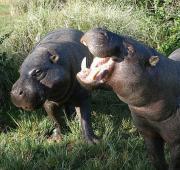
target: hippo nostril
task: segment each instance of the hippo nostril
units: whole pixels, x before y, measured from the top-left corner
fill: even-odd
[[[19,94],[19,96],[23,95],[23,91],[20,91]]]

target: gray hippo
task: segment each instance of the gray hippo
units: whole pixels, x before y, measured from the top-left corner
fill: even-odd
[[[175,60],[180,60],[180,54],[179,49],[169,56],[171,59],[165,57],[152,48],[149,47],[129,37],[118,35],[105,29],[100,28],[96,28],[89,31],[81,38],[81,42],[88,47],[90,51],[95,57],[89,69],[84,67],[77,75],[79,81],[85,88],[95,88],[101,84],[105,84],[111,86],[113,90],[121,100],[128,104],[135,125],[143,137],[151,160],[154,166],[158,170],[170,170],[180,170],[180,62]],[[169,167],[166,162],[164,152],[164,145],[166,141],[170,148],[170,156],[171,158]]]
[[[83,34],[83,32],[77,30],[71,29],[61,29],[50,33],[43,38],[33,49],[30,53],[25,59],[20,68],[20,76],[13,86],[11,92],[11,99],[13,104],[20,108],[27,110],[34,110],[43,106],[48,114],[55,122],[56,129],[54,138],[61,140],[60,119],[61,115],[59,109],[64,105],[66,112],[73,112],[75,107],[80,113],[80,118],[82,129],[83,134],[88,143],[95,143],[98,141],[92,130],[90,119],[91,109],[90,103],[89,99],[90,95],[88,91],[82,87],[81,87],[76,78],[76,74],[80,71],[81,60],[85,57],[89,58],[90,62],[91,55],[87,48],[82,44],[80,42],[80,38]]]

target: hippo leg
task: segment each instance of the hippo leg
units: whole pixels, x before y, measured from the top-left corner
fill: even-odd
[[[171,154],[171,158],[169,170],[180,170],[180,143],[178,144],[174,144],[176,145],[171,146],[170,150]]]
[[[166,170],[168,169],[168,165],[166,163],[164,153],[164,142],[162,138],[160,137],[151,137],[147,136],[149,137],[143,135],[144,139],[147,149],[150,159],[150,160],[154,166],[157,170]]]
[[[80,119],[82,130],[83,135],[86,141],[90,144],[94,144],[99,142],[98,137],[94,135],[91,124],[90,115],[91,117],[91,109],[90,102],[87,100],[85,100],[80,103],[79,107],[76,107],[76,111],[79,116],[80,114]]]
[[[73,117],[75,112],[76,112],[75,107],[71,104],[65,104],[64,109],[64,111],[68,118]]]
[[[58,112],[60,112],[60,108],[58,104],[54,103],[55,102],[46,101],[44,105],[44,107],[48,115],[53,121],[55,124],[55,130],[54,128],[53,133],[50,138],[50,139],[56,141],[61,141],[62,139],[61,131],[60,122],[62,122],[61,119],[62,119],[61,117],[62,115]]]

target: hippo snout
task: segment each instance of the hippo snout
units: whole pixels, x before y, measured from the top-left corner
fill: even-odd
[[[20,98],[20,99],[24,96],[24,92],[23,89],[19,88],[15,88],[14,85],[11,91],[11,97]]]
[[[39,83],[34,82],[30,80],[22,80],[24,81],[18,80],[13,86],[11,92],[11,100],[13,104],[17,107],[21,108],[25,110],[33,110],[39,108],[45,101],[45,96],[43,90],[38,84]]]
[[[11,99],[14,105],[16,105],[18,108],[20,105],[20,104],[24,97],[24,92],[21,88],[17,88],[13,86],[12,90],[11,91]]]

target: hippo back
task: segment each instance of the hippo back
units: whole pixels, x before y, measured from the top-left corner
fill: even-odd
[[[64,29],[55,30],[49,33],[38,42],[35,47],[40,46],[43,44],[51,43],[51,42],[55,43],[59,43],[64,41],[69,42],[74,42],[72,41],[79,43],[81,38],[84,34],[84,33],[78,30],[73,29],[69,28],[68,29],[64,28]],[[89,68],[92,62],[93,58],[91,54],[89,53],[88,57],[87,55],[86,58],[86,66]]]
[[[70,29],[61,29],[53,31],[49,33],[39,41],[37,45],[49,42],[50,42],[54,41],[53,42],[57,41],[55,42],[64,41],[73,41],[80,42],[80,38],[82,37],[83,33],[83,32],[69,28]]]

